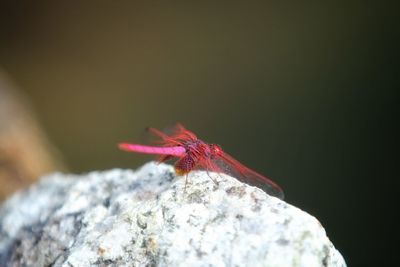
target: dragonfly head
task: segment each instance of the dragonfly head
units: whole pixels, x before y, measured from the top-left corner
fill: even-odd
[[[222,154],[222,150],[220,146],[216,144],[210,144],[209,147],[211,151],[211,155],[214,156],[218,156]]]

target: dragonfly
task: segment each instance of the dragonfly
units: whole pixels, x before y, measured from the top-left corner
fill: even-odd
[[[208,172],[224,173],[236,178],[244,182],[258,187],[262,189],[270,195],[283,199],[284,195],[283,191],[280,186],[268,178],[247,167],[221,149],[219,145],[202,141],[192,132],[187,130],[182,124],[178,123],[172,128],[170,134],[154,128],[146,128],[150,133],[157,137],[157,146],[141,145],[143,144],[121,143],[117,145],[123,151],[157,155],[158,162],[164,162],[168,160],[175,159],[174,168],[177,175],[180,176],[186,175],[186,182],[188,173],[194,170],[204,170]],[[215,182],[216,182],[210,175],[208,176]]]

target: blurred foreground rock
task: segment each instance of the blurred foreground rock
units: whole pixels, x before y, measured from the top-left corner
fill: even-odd
[[[0,69],[0,201],[12,192],[33,182],[45,173],[56,170],[64,169],[63,165],[58,155],[44,133],[35,117],[33,110],[30,106],[26,98],[21,94]]]
[[[184,188],[185,179],[176,178],[171,165],[149,163],[137,171],[115,169],[102,172],[94,172],[81,176],[58,174],[49,175],[27,190],[16,194],[6,201],[0,209],[0,266],[192,266],[346,266],[342,257],[326,236],[324,229],[314,217],[276,198],[269,196],[259,189],[243,184],[230,176],[211,174],[220,183],[215,185],[205,172],[191,172],[185,193]]]

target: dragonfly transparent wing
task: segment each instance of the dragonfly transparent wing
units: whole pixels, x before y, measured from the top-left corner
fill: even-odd
[[[179,123],[178,123],[164,131],[161,131],[157,129],[149,127],[147,130],[149,132],[154,136],[159,138],[151,142],[153,143],[164,146],[176,146],[184,144],[184,143],[197,140],[197,136],[192,132],[186,129]]]
[[[209,168],[214,171],[221,172],[225,173],[242,181],[251,185],[256,186],[260,188],[270,195],[283,199],[284,195],[283,190],[275,183],[271,180],[255,171],[250,169],[242,164],[227,153],[223,152],[220,156],[212,160],[212,164]]]

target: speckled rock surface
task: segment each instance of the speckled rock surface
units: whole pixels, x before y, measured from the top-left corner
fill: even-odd
[[[94,172],[81,176],[58,174],[47,176],[27,191],[18,193],[0,207],[0,266],[180,266],[346,266],[343,258],[328,239],[323,228],[314,217],[276,198],[269,196],[259,189],[243,184],[230,176],[213,174],[219,182],[218,186],[203,172],[191,172],[185,193],[184,179],[175,177],[173,170],[169,165],[149,163],[137,171],[116,169],[102,172]]]

